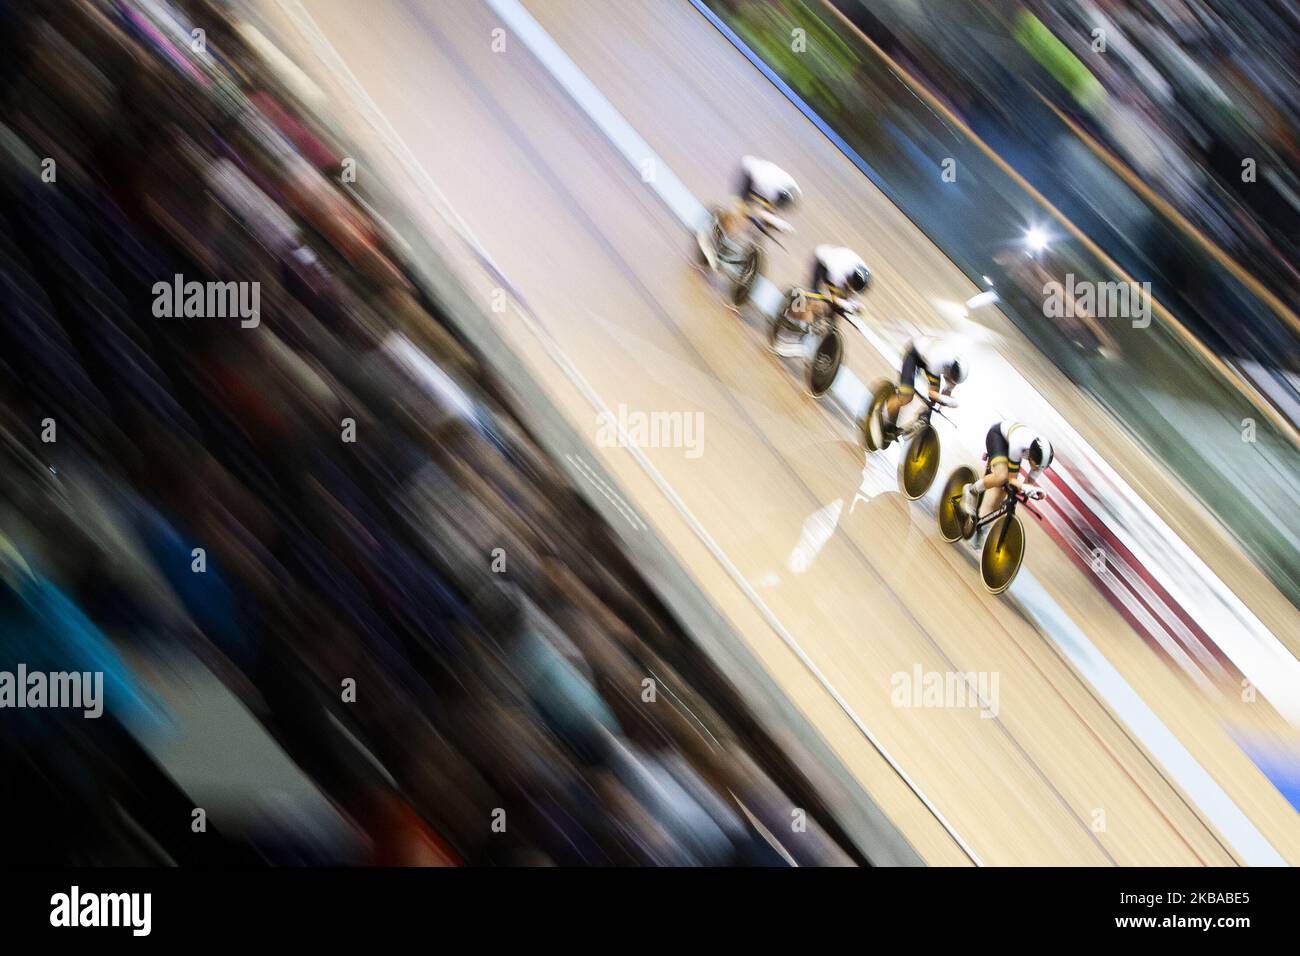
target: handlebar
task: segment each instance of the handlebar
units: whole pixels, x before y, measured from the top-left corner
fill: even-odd
[[[794,234],[795,229],[786,221],[774,216],[765,218],[751,214],[749,220],[761,234],[785,251],[786,247],[777,237],[778,233]]]
[[[928,394],[920,391],[914,391],[914,393],[927,407],[930,411],[938,414],[943,418],[955,426],[956,423],[946,415],[941,404],[930,398]]]
[[[1033,507],[1023,495],[1018,495],[1019,498],[1022,503],[1024,508],[1030,512],[1035,518],[1041,521],[1043,517],[1042,513]]]
[[[1046,490],[1041,488],[1034,488],[1027,492],[1026,490],[1011,488],[1008,486],[1011,492],[1019,503],[1022,504],[1038,517],[1042,516],[1030,505],[1030,501],[1042,501],[1046,499],[1047,495]]]

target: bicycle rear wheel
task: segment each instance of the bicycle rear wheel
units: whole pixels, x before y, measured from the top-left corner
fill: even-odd
[[[977,479],[974,470],[966,466],[960,466],[951,473],[942,489],[937,506],[937,515],[940,532],[945,541],[952,543],[967,537],[965,527],[969,522],[963,520],[957,508],[957,503],[965,486]]]
[[[748,249],[744,263],[739,269],[734,282],[732,297],[733,304],[737,306],[744,305],[748,300],[754,284],[761,273],[762,263],[762,251],[754,245]]]
[[[703,231],[708,234],[708,241],[712,243],[715,257],[720,250],[724,237],[721,229],[720,220],[722,209],[719,205],[709,209],[709,221]],[[713,264],[700,244],[701,240],[697,238],[695,249],[695,255],[697,264],[707,269],[713,269]]]
[[[870,451],[877,451],[887,447],[879,417],[880,408],[895,394],[895,387],[890,381],[882,380],[873,387],[871,397],[861,425],[864,446]]]
[[[843,357],[843,339],[838,329],[833,326],[819,342],[808,366],[808,389],[815,398],[821,398],[829,389],[838,373]]]

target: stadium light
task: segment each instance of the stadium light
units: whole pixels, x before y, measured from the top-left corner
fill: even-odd
[[[1025,242],[1031,253],[1037,254],[1043,251],[1047,246],[1050,238],[1046,231],[1036,225],[1028,229],[1024,238]]]

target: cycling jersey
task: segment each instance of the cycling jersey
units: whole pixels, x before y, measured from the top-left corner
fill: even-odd
[[[1018,422],[1002,421],[992,426],[986,437],[986,449],[988,453],[988,463],[990,467],[1001,461],[1007,463],[1009,470],[1013,473],[1020,471],[1023,462],[1026,472],[1032,471],[1032,464],[1027,462],[1030,447],[1038,437],[1037,433],[1030,427]]]
[[[848,248],[828,245],[818,245],[814,251],[815,263],[812,287],[815,291],[827,285],[840,294],[844,294],[848,287],[848,280],[858,268],[866,269],[865,262],[858,255]]]
[[[741,161],[743,180],[740,195],[744,197],[755,197],[770,205],[774,205],[783,193],[792,193],[797,191],[797,185],[791,176],[773,163],[751,156],[744,156]]]
[[[949,375],[953,364],[958,358],[957,351],[947,339],[925,336],[912,341],[903,361],[900,373],[900,390],[909,395],[914,389],[915,378],[918,371],[923,372],[930,387],[935,389],[939,388],[943,377]]]

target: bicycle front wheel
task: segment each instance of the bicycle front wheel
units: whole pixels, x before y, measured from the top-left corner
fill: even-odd
[[[986,587],[992,594],[1001,594],[1007,590],[1017,575],[1023,562],[1025,551],[1025,536],[1022,523],[1015,514],[1002,516],[989,528],[981,554],[981,576]]]

